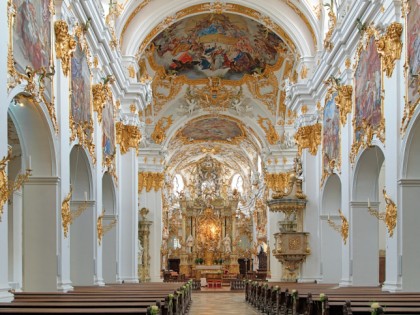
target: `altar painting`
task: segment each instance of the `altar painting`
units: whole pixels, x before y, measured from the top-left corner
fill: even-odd
[[[377,130],[380,125],[382,117],[382,102],[381,93],[382,87],[381,64],[380,56],[378,54],[374,36],[370,36],[366,49],[361,49],[358,62],[355,73],[355,116],[354,121],[355,141],[359,142],[363,136],[366,126],[370,125],[373,130]]]
[[[420,5],[418,0],[410,0],[409,5],[410,9],[407,18],[407,62],[408,66],[407,85],[407,100],[409,105],[414,106],[418,104],[420,95],[419,92],[419,85],[420,81],[419,77],[420,73]]]
[[[90,122],[92,117],[91,106],[91,76],[86,54],[83,50],[80,44],[78,44],[71,60],[71,114],[73,119],[76,124],[83,122]]]
[[[112,157],[115,153],[115,135],[114,112],[114,108],[112,98],[109,98],[106,103],[102,115],[102,126],[103,132],[102,143],[103,153],[105,157]]]
[[[26,66],[30,66],[36,71],[42,68],[49,69],[50,64],[51,42],[51,25],[50,0],[14,0],[13,3],[16,9],[16,14],[13,32],[13,53],[17,68],[22,73]]]
[[[194,16],[175,23],[155,38],[151,44],[154,49],[154,59],[156,64],[164,67],[168,74],[185,75],[190,79],[200,79],[210,77],[218,77],[231,80],[240,80],[245,74],[262,73],[267,66],[273,66],[279,60],[280,54],[289,50],[281,38],[259,23],[243,16],[228,14],[205,14]]]
[[[334,161],[334,164],[339,164],[341,152],[340,141],[340,119],[339,110],[336,105],[335,98],[337,95],[337,93],[333,93],[330,98],[326,102],[324,109],[323,118],[323,135],[322,139],[323,157],[323,170],[331,170],[331,162]]]

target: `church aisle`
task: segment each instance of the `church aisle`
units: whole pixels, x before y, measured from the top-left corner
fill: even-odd
[[[228,315],[232,314],[251,315],[260,314],[245,302],[245,297],[243,292],[239,293],[192,293],[192,302],[189,314],[192,315],[212,315],[221,314]]]

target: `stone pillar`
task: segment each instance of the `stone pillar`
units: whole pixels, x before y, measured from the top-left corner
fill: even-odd
[[[150,228],[152,224],[152,221],[143,220],[139,222],[139,238],[141,242],[143,249],[142,262],[140,266],[139,265],[140,272],[139,274],[141,282],[150,282],[151,279],[150,274],[150,252],[149,248],[150,242],[149,235],[150,237]]]

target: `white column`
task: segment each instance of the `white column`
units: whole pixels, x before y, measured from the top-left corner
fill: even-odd
[[[118,261],[119,279],[127,283],[138,283],[138,275],[137,266],[138,262],[137,251],[138,227],[138,170],[136,150],[133,148],[129,148],[129,151],[121,156],[119,163],[120,175],[120,181],[119,190],[120,196],[119,229],[119,244],[120,248]]]
[[[350,226],[354,224],[350,219],[350,201],[352,181],[351,178],[351,172],[352,170],[349,158],[352,142],[352,119],[351,115],[348,115],[346,124],[341,129],[341,156],[342,160],[341,171],[341,211],[348,221]],[[349,230],[349,235],[346,244],[342,243],[342,247],[341,251],[342,255],[341,260],[341,279],[339,283],[340,286],[352,286],[350,245],[352,241],[352,235]],[[336,223],[340,224],[342,223],[338,222]]]
[[[352,201],[350,205],[351,209],[349,224],[349,233],[351,236],[351,241],[350,245],[351,249],[352,275],[352,285],[357,286],[378,286],[379,282],[379,244],[378,240],[379,230],[379,223],[377,218],[369,214],[367,210],[368,202],[356,202]],[[378,202],[371,202],[372,207],[377,208]]]
[[[0,302],[12,301],[13,295],[8,292],[9,288],[8,281],[8,231],[7,227],[8,223],[7,212],[7,202],[3,208],[2,222],[0,222],[0,298]],[[7,86],[7,67],[5,66],[7,63],[7,48],[8,41],[4,39],[0,41],[0,64],[4,65],[0,69],[0,99],[4,101],[8,99]],[[8,104],[3,104],[0,108],[0,159],[7,155],[7,116]],[[0,14],[4,17],[0,19],[0,27],[6,35],[8,30],[7,11],[7,1],[0,1]],[[5,36],[6,39],[9,36]]]
[[[303,184],[303,191],[306,195],[308,202],[303,214],[304,219],[303,226],[303,232],[309,232],[309,246],[312,252],[307,257],[305,262],[302,264],[299,282],[314,281],[319,281],[321,277],[320,274],[319,239],[319,232],[320,224],[319,215],[320,211],[317,202],[311,202],[309,201],[319,200],[320,196],[320,191],[319,187],[320,183],[320,165],[321,147],[318,147],[318,152],[316,156],[311,155],[308,150],[304,150],[302,157],[302,162],[305,172],[305,176]]]
[[[57,291],[57,255],[56,251],[57,245],[57,225],[60,220],[57,216],[57,209],[61,209],[61,203],[58,199],[58,191],[59,179],[55,177],[35,177],[31,176],[24,186],[23,199],[23,207],[24,211],[23,220],[23,231],[25,231],[23,238],[23,282],[25,291]]]
[[[20,291],[23,285],[22,272],[22,261],[23,257],[22,252],[22,237],[23,233],[22,228],[22,218],[23,214],[22,209],[22,191],[18,190],[13,193],[12,198],[12,204],[8,209],[8,232],[9,242],[12,246],[9,245],[9,283],[10,287],[16,291]],[[10,172],[10,166],[9,169]]]
[[[386,96],[384,100],[384,108],[386,141],[384,150],[385,160],[385,184],[387,193],[397,205],[398,203],[398,179],[401,178],[400,170],[400,166],[402,162],[400,126],[401,118],[401,110],[404,106],[405,101],[404,99],[405,91],[403,61],[397,60],[395,66],[393,76],[389,79],[384,73],[384,91],[386,91]],[[401,251],[400,244],[400,238],[402,235],[399,231],[400,224],[397,224],[392,239],[387,232],[386,241],[386,275],[384,284],[382,290],[395,292],[401,290],[401,276],[399,273],[399,259]],[[383,187],[379,187],[379,193],[381,196]],[[398,205],[398,217],[400,214],[400,205]],[[395,5],[400,6],[396,2],[394,0]],[[403,57],[405,48],[403,48]]]
[[[62,69],[62,65],[60,59],[54,58],[56,73],[55,71],[54,91],[57,114],[58,125],[60,131],[58,135],[59,141],[57,142],[58,146],[57,158],[58,164],[58,171],[61,183],[60,182],[59,200],[64,200],[70,190],[70,149],[69,112],[70,105],[69,96],[69,77],[64,76]],[[62,230],[61,213],[61,202],[57,214],[59,218],[57,222],[57,235],[58,239],[57,246],[57,258],[58,262],[57,277],[57,284],[58,290],[66,292],[73,289],[70,277],[70,237],[64,239],[64,234]],[[62,19],[62,1],[59,0],[55,2],[55,10],[56,14],[54,20],[56,21]],[[51,31],[54,33],[54,29]]]
[[[162,281],[160,276],[161,258],[160,251],[162,239],[162,199],[161,190],[156,191],[153,189],[147,193],[144,188],[139,197],[139,207],[140,209],[144,207],[149,209],[148,220],[152,221],[153,223],[150,228],[149,246],[150,262],[150,274],[151,282],[157,282]]]
[[[268,280],[272,282],[277,282],[281,281],[282,277],[282,264],[278,260],[273,254],[272,252],[275,247],[275,241],[274,234],[279,232],[278,223],[281,217],[280,213],[274,212],[269,211],[268,216],[268,225],[267,230],[270,248],[270,264],[271,278]]]

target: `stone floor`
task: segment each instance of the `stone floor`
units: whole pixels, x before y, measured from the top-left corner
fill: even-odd
[[[211,292],[207,293],[192,293],[192,302],[189,314],[192,315],[228,315],[232,314],[245,315],[255,315],[260,313],[256,311],[250,306],[245,302],[245,297],[243,292],[239,293],[233,292],[224,292],[216,293]]]

